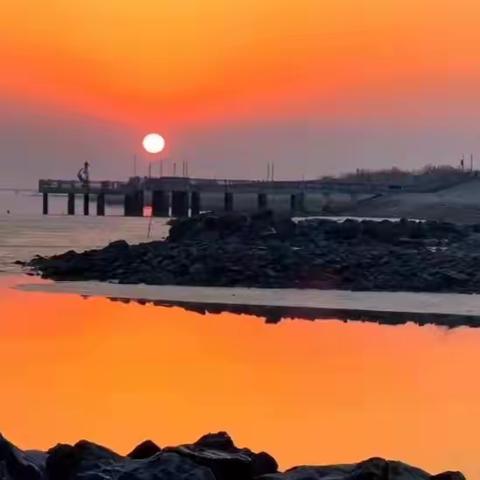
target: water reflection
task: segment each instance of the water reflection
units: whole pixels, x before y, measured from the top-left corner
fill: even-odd
[[[452,314],[439,314],[412,312],[395,312],[330,308],[288,306],[248,305],[225,303],[207,303],[171,301],[154,301],[147,299],[134,299],[118,297],[107,297],[114,302],[128,303],[132,302],[141,305],[151,305],[161,307],[179,307],[187,311],[204,315],[226,313],[233,313],[239,315],[247,315],[262,318],[269,324],[276,324],[286,319],[317,320],[332,320],[372,322],[387,325],[401,325],[412,322],[418,325],[435,325],[450,328],[455,328],[465,326],[476,328],[480,327],[480,317],[476,315]],[[86,299],[89,295],[81,295]]]
[[[398,458],[432,471],[459,468],[472,478],[477,478],[480,468],[476,447],[476,433],[480,427],[480,386],[476,381],[480,352],[480,331],[464,328],[452,330],[409,324],[399,327],[357,322],[282,322],[274,327],[257,318],[227,312],[203,315],[177,307],[115,303],[106,299],[24,292],[9,289],[6,281],[0,279],[0,363],[2,367],[2,394],[0,398],[0,429],[19,446],[46,448],[59,441],[72,442],[83,436],[124,452],[148,436],[162,445],[189,441],[210,430],[228,430],[239,444],[270,451],[285,468],[293,464],[353,461],[374,455]]]

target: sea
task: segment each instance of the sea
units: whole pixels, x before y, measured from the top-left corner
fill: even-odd
[[[180,306],[147,304],[72,293],[20,290],[18,284],[51,284],[27,273],[14,261],[76,249],[97,248],[117,239],[138,242],[164,238],[169,233],[166,219],[124,218],[116,206],[109,207],[106,217],[65,216],[66,202],[63,197],[51,197],[51,216],[41,216],[41,197],[33,194],[2,192],[0,196],[0,433],[20,447],[46,449],[59,442],[72,443],[85,438],[124,453],[149,437],[161,446],[190,442],[208,432],[227,431],[238,445],[270,452],[283,469],[302,464],[327,464],[353,462],[375,456],[401,460],[435,473],[445,470],[462,470],[468,478],[480,478],[477,433],[480,429],[480,384],[477,379],[480,356],[480,329],[462,327],[453,329],[410,322],[396,326],[370,322],[326,318],[316,321],[290,317],[274,324],[255,314],[186,309]]]

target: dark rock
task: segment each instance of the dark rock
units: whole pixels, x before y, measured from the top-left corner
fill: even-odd
[[[46,470],[49,480],[66,480],[70,479],[80,463],[80,456],[73,446],[64,444],[59,444],[48,451],[48,457],[46,463]]]
[[[109,252],[114,250],[119,251],[125,251],[129,250],[130,247],[128,243],[124,240],[118,240],[113,242],[112,242],[107,245],[104,250],[104,252]]]
[[[251,459],[246,455],[240,452],[229,452],[222,450],[196,448],[190,445],[176,447],[172,450],[168,450],[185,457],[197,464],[207,467],[212,471],[217,480],[244,480],[252,477],[252,470]]]
[[[277,472],[278,470],[278,464],[274,457],[264,451],[254,454],[252,461],[252,469],[253,477],[257,477],[259,476]]]
[[[194,480],[215,480],[213,473],[209,469],[173,453],[159,453],[144,459],[133,459],[126,457],[115,457],[108,459],[101,455],[97,458],[91,457],[88,461],[75,459],[75,469],[65,470],[57,477],[48,476],[48,480],[108,480],[112,479],[125,480],[164,480],[188,478]]]
[[[49,480],[69,480],[74,478],[81,472],[88,472],[100,469],[119,462],[123,457],[106,448],[88,441],[82,440],[73,445],[59,444],[48,451],[48,457],[46,463],[46,471]]]
[[[275,219],[273,213],[269,210],[249,216],[243,214],[231,213],[220,216],[209,214],[201,215],[194,217],[177,219],[171,222],[171,227],[168,238],[168,242],[178,242],[204,239],[202,240],[229,239],[236,237],[244,238],[278,236],[290,236],[295,230],[295,224],[288,218]]]
[[[480,242],[473,228],[437,222],[422,223],[405,220],[399,222],[346,220],[342,223],[324,219],[310,220],[296,224],[287,218],[277,218],[267,210],[257,215],[248,216],[240,214],[217,215],[209,214],[173,221],[168,240],[129,246],[125,241],[113,242],[103,249],[78,253],[71,251],[48,258],[36,257],[29,262],[30,266],[44,277],[59,280],[91,280],[112,281],[124,284],[132,283],[193,285],[336,289],[480,293],[480,255],[477,254]]]
[[[466,480],[465,476],[462,473],[458,472],[448,471],[450,472],[445,472],[440,474],[431,476],[429,480]]]
[[[0,434],[0,480],[41,480],[44,478],[45,464],[47,456],[45,453],[34,451],[22,451],[7,440]]]
[[[213,472],[217,480],[245,480],[259,475],[276,472],[278,467],[277,462],[270,455],[265,452],[257,454],[246,448],[237,448],[229,435],[225,432],[219,432],[205,435],[192,444],[179,446],[172,450],[179,454],[184,455],[197,463],[209,467]]]
[[[350,219],[346,219],[342,224],[338,232],[340,238],[349,240],[357,238],[361,234],[362,230],[360,223]]]
[[[201,448],[218,450],[229,451],[235,450],[236,448],[232,439],[226,432],[218,432],[216,433],[209,433],[199,438],[193,445],[196,447],[201,447]]]
[[[334,465],[313,467],[295,467],[282,474],[266,475],[261,477],[262,480],[430,480],[431,476],[426,472],[422,470],[397,461],[390,461],[380,458],[373,458],[357,464]]]
[[[136,446],[127,456],[133,459],[143,459],[151,457],[161,451],[160,447],[151,440],[145,440],[145,441]]]
[[[399,480],[466,480],[460,472],[447,472],[433,476],[420,469],[395,461],[390,461],[380,458],[374,458],[355,464],[304,467],[296,467],[284,473],[278,473],[276,460],[265,452],[255,453],[246,448],[238,448],[227,433],[220,432],[213,434],[207,434],[194,443],[161,449],[151,441],[146,441],[137,446],[128,456],[121,456],[106,448],[87,441],[81,441],[73,445],[58,444],[46,453],[31,451],[22,451],[0,436],[0,480],[175,480],[179,479],[198,480]]]

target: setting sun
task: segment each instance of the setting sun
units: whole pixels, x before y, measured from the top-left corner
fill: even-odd
[[[143,146],[145,150],[149,153],[153,154],[160,153],[165,147],[165,140],[160,134],[156,133],[150,133],[144,137],[143,142]]]

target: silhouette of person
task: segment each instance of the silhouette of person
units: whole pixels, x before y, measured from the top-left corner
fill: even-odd
[[[89,181],[89,163],[87,162],[85,162],[83,167],[78,171],[77,176],[80,181],[84,184],[88,185]]]

